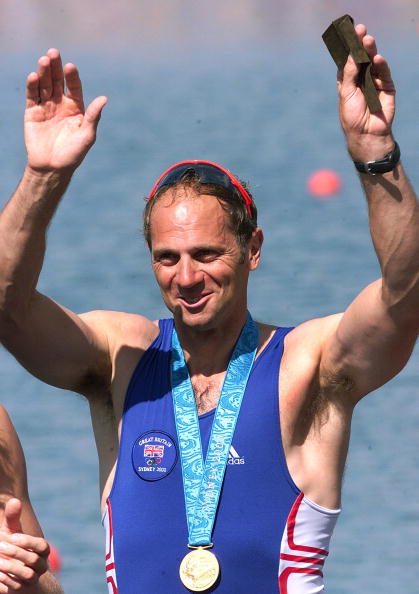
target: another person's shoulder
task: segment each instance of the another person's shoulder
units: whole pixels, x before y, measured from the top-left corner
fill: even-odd
[[[13,427],[10,417],[7,411],[4,406],[0,403],[0,430],[4,429],[8,429]]]
[[[24,456],[18,435],[11,419],[7,411],[4,406],[0,405],[0,508],[3,509],[7,500],[12,496],[23,498],[27,497],[26,474],[26,468]]]
[[[10,450],[14,450],[14,445],[18,440],[17,434],[12,421],[9,414],[3,405],[0,404],[0,444],[3,448],[6,447]]]

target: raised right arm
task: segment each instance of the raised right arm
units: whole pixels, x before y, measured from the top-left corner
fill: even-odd
[[[107,98],[98,96],[84,111],[82,88],[76,67],[71,63],[63,68],[58,50],[50,50],[38,63],[38,71],[30,74],[27,80],[27,101],[25,113],[25,139],[28,155],[28,162],[18,188],[1,213],[0,218],[0,337],[2,342],[29,371],[44,381],[65,388],[80,390],[87,377],[102,377],[110,372],[109,354],[106,336],[101,334],[97,320],[98,314],[83,319],[43,296],[35,289],[44,259],[47,228],[74,172],[95,141],[96,129]]]

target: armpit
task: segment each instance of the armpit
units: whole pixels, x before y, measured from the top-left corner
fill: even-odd
[[[353,380],[347,375],[329,374],[326,378],[323,377],[321,383],[318,381],[311,391],[311,397],[306,407],[306,421],[309,426],[313,425],[319,427],[323,426],[328,422],[329,418],[330,407],[343,411],[347,409],[348,405],[352,406],[353,402],[351,396],[354,392],[355,386]]]

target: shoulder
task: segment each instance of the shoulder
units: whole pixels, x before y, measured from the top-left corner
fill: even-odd
[[[26,460],[19,437],[12,421],[7,411],[4,406],[0,405],[0,522],[2,517],[5,504],[11,498],[18,498],[22,504],[22,527],[28,526],[30,529],[29,533],[36,535],[41,535],[40,528],[30,503],[28,490]]]
[[[5,507],[8,500],[12,498],[18,498],[22,506],[20,518],[21,527],[23,532],[30,535],[42,537],[42,530],[34,512],[29,498],[25,457],[18,435],[8,413],[4,407],[0,404],[0,522],[3,521]]]
[[[311,319],[293,327],[286,335],[284,341],[284,360],[289,359],[293,361],[297,358],[305,358],[319,364],[323,351],[331,336],[335,333],[343,314],[337,313],[326,317]],[[259,350],[261,351],[267,345],[274,334],[281,327],[258,322],[259,334]]]
[[[94,378],[83,386],[83,393],[91,402],[95,401],[99,408],[99,415],[102,419],[104,403],[107,411],[111,402],[118,419],[122,413],[123,405],[127,389],[132,375],[141,358],[159,334],[159,324],[141,315],[124,312],[95,310],[81,315],[84,323],[88,325],[93,335],[99,338],[102,344],[102,349],[106,351],[109,369],[105,383],[100,381],[102,376],[98,374],[99,382]]]
[[[0,434],[14,432],[13,424],[12,423],[9,415],[4,406],[0,404]]]
[[[287,347],[293,349],[304,350],[308,352],[316,353],[320,354],[330,338],[335,333],[344,313],[338,313],[324,317],[312,319],[304,322],[294,327],[292,331],[287,335],[286,340]]]
[[[17,453],[17,444],[20,448],[20,442],[13,424],[8,413],[4,407],[5,406],[0,405],[0,460],[2,464],[5,458],[15,457]]]
[[[159,333],[158,324],[141,315],[132,313],[104,310],[96,310],[80,314],[80,317],[95,333],[101,335],[103,340],[107,341],[110,353],[115,348],[125,344],[128,346],[140,348],[147,348]]]
[[[324,353],[331,338],[335,333],[342,318],[342,312],[321,318],[312,319],[298,325],[286,335],[284,342],[284,351],[281,363],[281,373],[284,384],[297,390],[298,396],[304,400],[317,397],[320,389],[325,387],[331,379],[323,368]]]

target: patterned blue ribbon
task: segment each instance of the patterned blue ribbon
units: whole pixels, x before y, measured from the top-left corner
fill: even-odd
[[[189,545],[206,545],[210,542],[229,452],[243,396],[256,353],[258,342],[258,328],[248,313],[247,320],[234,349],[227,371],[221,392],[212,427],[205,464],[203,460],[201,438],[194,394],[182,348],[175,327],[172,336],[171,381],[176,426],[179,444],[189,541]]]

